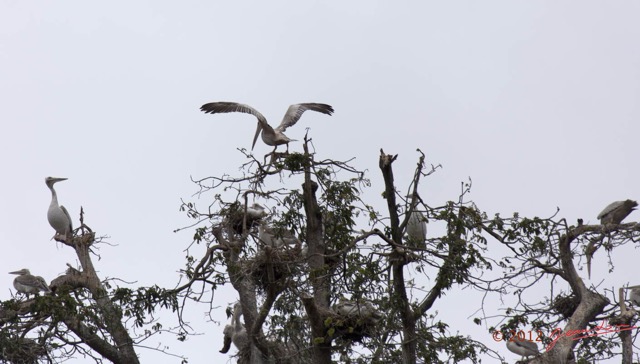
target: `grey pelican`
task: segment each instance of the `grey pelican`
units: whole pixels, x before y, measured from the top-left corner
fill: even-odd
[[[635,210],[638,205],[639,204],[635,201],[627,199],[628,200],[614,202],[605,207],[601,213],[597,217],[601,222],[602,225],[611,224],[620,224],[631,212]],[[604,237],[604,233],[600,238],[594,240],[589,243],[585,250],[588,276],[590,279],[591,261],[595,252],[599,247],[601,242]]]
[[[617,201],[610,204],[596,217],[601,220],[601,224],[620,224],[639,204],[635,201],[628,199],[624,201]]]
[[[535,342],[523,340],[524,341],[518,341],[518,337],[514,337],[512,342],[510,338],[506,340],[507,349],[514,353],[522,356],[522,359],[529,356],[534,356],[539,354],[538,347]]]
[[[259,226],[258,235],[259,239],[267,246],[270,246],[276,248],[282,247],[285,245],[291,245],[300,244],[299,239],[294,236],[294,234],[287,230],[276,231],[276,230],[268,226],[267,221],[262,221]]]
[[[72,231],[72,221],[68,212],[64,206],[58,204],[57,194],[53,186],[56,182],[67,180],[67,178],[46,177],[45,181],[47,186],[51,191],[52,195],[52,199],[48,210],[47,217],[50,224],[56,231],[55,238],[59,235],[63,236],[66,240],[71,237]]]
[[[410,246],[419,248],[423,249],[426,248],[425,241],[426,243],[427,225],[426,219],[421,212],[417,210],[418,200],[417,195],[414,199],[412,195],[411,195],[406,197],[412,201],[411,210],[412,210],[407,225],[407,229],[406,229],[408,241]]]
[[[241,309],[242,311],[241,305],[239,302],[235,304],[232,317],[232,320],[230,324],[226,325],[223,331],[224,337],[224,345],[220,352],[222,353],[226,353],[230,350],[231,342],[236,346],[238,350],[242,350],[248,347],[249,343],[249,339],[244,325],[240,322],[239,318],[242,314]]]
[[[253,139],[252,150],[255,146],[258,136],[261,132],[264,143],[270,146],[274,146],[274,153],[278,145],[286,144],[288,152],[288,143],[295,140],[287,137],[284,132],[287,128],[295,125],[305,111],[309,110],[331,115],[334,111],[330,105],[317,103],[303,103],[291,105],[288,109],[281,123],[275,129],[269,125],[266,119],[260,112],[248,105],[234,102],[213,102],[202,105],[200,110],[209,114],[221,113],[240,112],[254,115],[258,120],[256,132]]]
[[[43,277],[31,275],[30,270],[25,268],[17,271],[9,272],[9,274],[19,275],[14,279],[13,284],[14,288],[19,292],[26,294],[36,294],[40,291],[47,292],[52,292]]]

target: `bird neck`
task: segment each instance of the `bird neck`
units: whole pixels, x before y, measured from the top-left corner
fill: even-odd
[[[236,331],[241,329],[242,327],[239,317],[241,313],[241,309],[240,307],[236,307],[234,310],[233,320],[236,328]]]
[[[58,204],[57,195],[55,189],[54,190],[53,186],[49,186],[50,191],[51,189],[52,198],[51,202],[51,206],[57,206]]]

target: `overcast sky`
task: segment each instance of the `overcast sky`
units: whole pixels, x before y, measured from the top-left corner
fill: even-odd
[[[638,197],[637,147],[640,87],[640,3],[633,1],[526,1],[388,2],[374,1],[270,2],[150,1],[96,3],[80,1],[50,2],[3,1],[0,18],[0,118],[4,129],[0,136],[0,200],[5,208],[0,211],[0,265],[7,271],[26,267],[50,280],[65,270],[65,263],[77,264],[72,251],[49,240],[54,232],[45,219],[50,196],[43,179],[50,175],[70,178],[56,185],[61,203],[68,208],[76,223],[81,204],[85,208],[87,224],[118,246],[103,246],[96,264],[102,278],[117,277],[137,285],[175,285],[194,231],[171,232],[189,222],[179,210],[180,198],[189,199],[196,190],[190,179],[236,172],[244,158],[235,148],[250,148],[256,120],[248,115],[204,115],[198,108],[208,101],[235,101],[251,104],[276,124],[291,103],[320,102],[334,106],[333,117],[308,112],[287,134],[301,140],[307,127],[322,158],[355,159],[354,166],[368,170],[374,185],[364,196],[382,211],[382,181],[377,165],[380,148],[400,156],[394,166],[399,188],[405,188],[417,160],[416,147],[427,153],[427,162],[445,166],[419,189],[431,206],[457,198],[461,181],[473,180],[472,200],[489,213],[549,216],[559,207],[561,217],[596,223],[596,215],[611,201]],[[201,335],[180,343],[163,334],[162,343],[195,364],[229,359],[221,353],[221,328],[204,320],[207,306],[191,306],[190,313]],[[458,305],[459,294],[449,293],[433,307],[446,319],[449,307],[458,307],[450,328],[504,352],[504,343],[493,343],[485,328],[458,318],[471,316],[479,306]],[[596,253],[593,283],[605,278],[604,288],[613,288],[630,281],[626,272],[639,252],[631,246],[615,260],[616,272],[608,277],[605,255]],[[139,350],[143,362],[180,362],[147,350]],[[0,274],[1,299],[9,299],[13,276]],[[237,299],[232,290],[215,297],[222,308]],[[272,149],[258,141],[255,154],[263,155]],[[302,150],[301,143],[292,143],[291,150]],[[514,362],[518,357],[506,351],[505,356]],[[216,317],[225,322],[221,308]]]

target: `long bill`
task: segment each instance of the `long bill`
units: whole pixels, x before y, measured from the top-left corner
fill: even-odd
[[[260,122],[258,122],[257,125],[256,131],[254,136],[252,146],[252,150],[253,150],[257,141],[258,137],[260,134],[262,130],[262,127]]]

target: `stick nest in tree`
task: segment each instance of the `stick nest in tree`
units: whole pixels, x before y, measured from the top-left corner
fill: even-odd
[[[249,259],[244,262],[246,269],[252,278],[256,286],[260,291],[265,292],[272,284],[280,285],[284,283],[288,277],[293,277],[297,275],[300,267],[304,260],[302,254],[300,245],[293,245],[274,248],[268,247],[259,249],[255,256]]]

